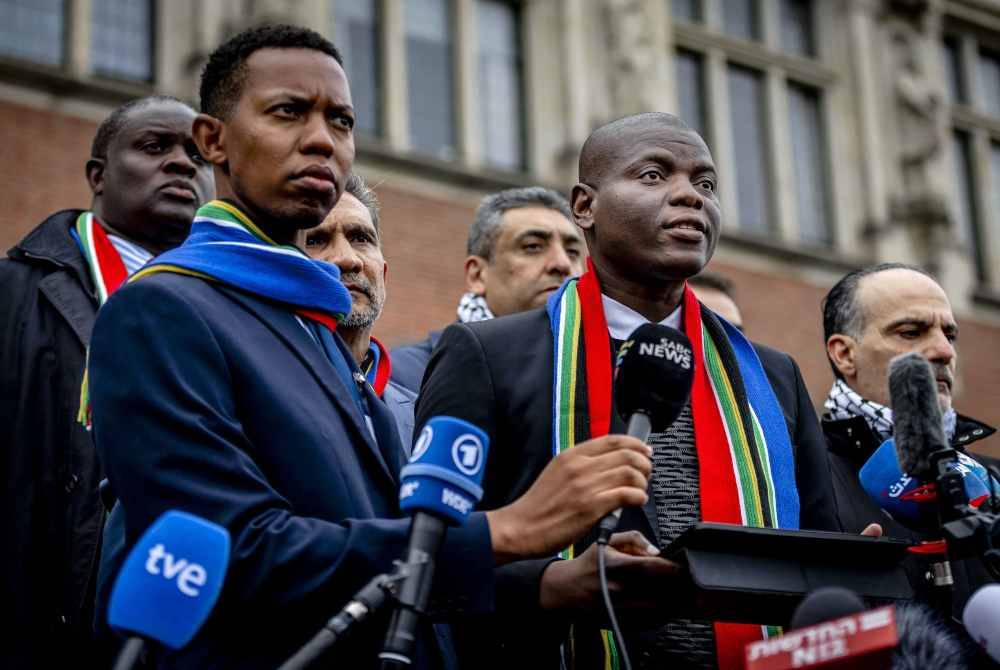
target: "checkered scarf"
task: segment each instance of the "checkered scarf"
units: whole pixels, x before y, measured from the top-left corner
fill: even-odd
[[[827,418],[834,420],[843,420],[861,416],[882,442],[893,436],[893,423],[892,410],[886,406],[865,399],[848,386],[844,380],[836,379],[824,404]],[[956,429],[957,415],[954,409],[950,409],[943,416],[943,422],[946,435],[949,440],[953,439]]]
[[[494,317],[488,306],[485,297],[471,292],[466,292],[461,298],[457,311],[457,315],[460,322],[465,323],[471,323],[493,319]]]

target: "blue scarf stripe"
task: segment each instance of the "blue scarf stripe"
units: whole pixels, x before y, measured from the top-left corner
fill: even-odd
[[[798,529],[800,522],[800,505],[796,482],[793,452],[784,415],[757,354],[752,345],[740,331],[722,317],[717,320],[722,324],[735,354],[749,402],[764,435],[777,506],[777,522],[780,529]]]
[[[296,307],[341,316],[349,314],[351,307],[350,294],[340,281],[340,271],[336,265],[314,260],[294,247],[270,245],[258,238],[236,221],[198,216],[193,223],[191,232],[184,244],[155,258],[147,267],[174,266],[205,274],[222,283],[264,298]]]

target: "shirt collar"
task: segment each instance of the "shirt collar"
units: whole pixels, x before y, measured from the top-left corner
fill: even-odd
[[[634,310],[611,298],[602,294],[602,303],[611,338],[615,340],[626,340],[631,333],[641,325],[649,322],[646,318]],[[681,320],[682,308],[680,304],[673,312],[659,323],[675,329],[681,329]]]
[[[153,258],[153,254],[136,244],[117,235],[111,234],[106,231],[107,237],[118,252],[129,276],[133,275],[137,271],[145,265],[149,260]]]

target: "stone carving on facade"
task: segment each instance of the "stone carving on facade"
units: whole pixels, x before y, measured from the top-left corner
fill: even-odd
[[[607,47],[606,78],[610,104],[610,117],[615,118],[658,108],[653,84],[658,80],[657,69],[658,60],[662,57],[656,46],[656,37],[643,0],[601,0],[603,26]]]
[[[940,184],[942,140],[942,98],[938,83],[930,76],[925,58],[927,53],[935,53],[937,12],[935,4],[926,0],[894,0],[888,4],[892,12],[887,24],[891,54],[890,78],[892,102],[886,126],[894,129],[896,137],[896,161],[899,177],[897,190],[891,204],[892,219],[905,226],[911,235],[918,262],[932,270],[939,265],[939,254],[948,232],[949,218],[946,197]]]

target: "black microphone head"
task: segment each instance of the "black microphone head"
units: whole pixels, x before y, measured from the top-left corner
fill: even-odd
[[[898,640],[897,646],[892,659],[892,670],[922,670],[932,668],[936,670],[959,670],[968,668],[967,656],[962,643],[937,614],[925,606],[914,603],[901,603],[896,606],[895,616]]]
[[[864,611],[866,606],[859,596],[846,588],[835,586],[818,588],[805,596],[793,613],[789,626],[790,630],[799,629]]]
[[[638,327],[620,347],[616,366],[614,389],[617,410],[626,422],[635,412],[649,416],[652,432],[661,432],[671,425],[681,412],[689,397],[693,381],[694,369],[694,357],[689,339],[680,331],[660,324],[648,323]]]
[[[893,431],[897,453],[902,471],[918,479],[928,481],[936,477],[931,468],[930,454],[948,446],[943,429],[943,422],[938,400],[937,385],[933,371],[927,360],[919,354],[913,352],[892,358],[889,367],[889,387],[893,416]]]

